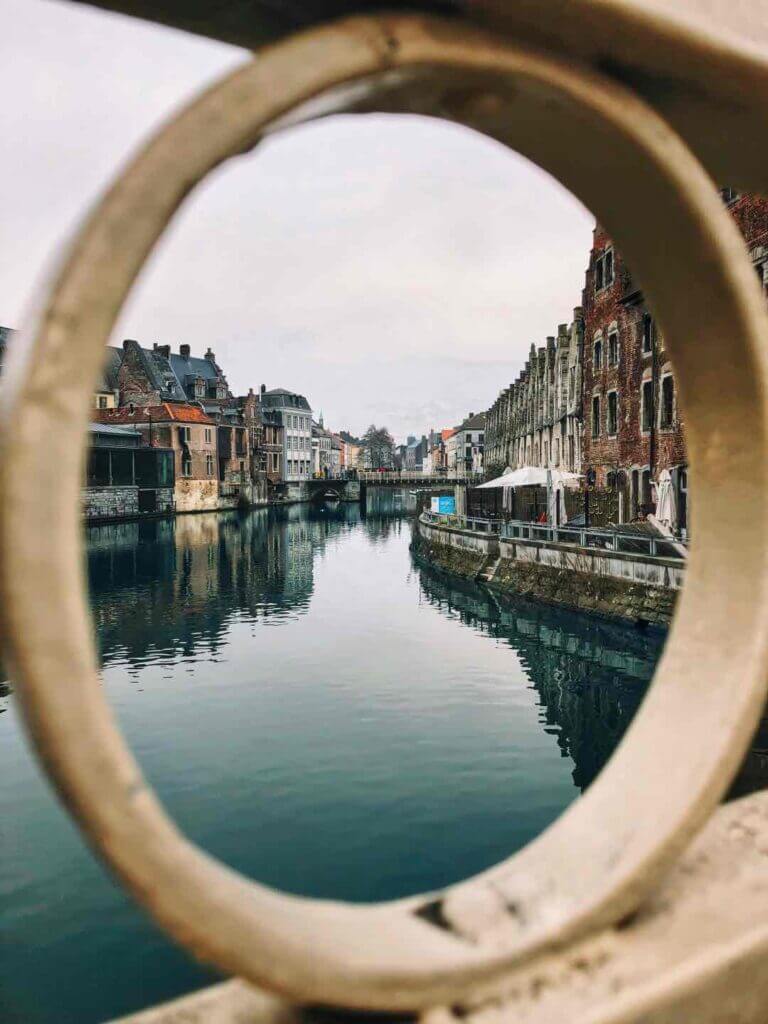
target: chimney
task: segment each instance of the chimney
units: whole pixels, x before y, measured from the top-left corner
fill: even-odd
[[[179,348],[179,352],[181,357],[188,360],[190,357],[191,349],[189,344],[182,344]]]
[[[123,350],[126,351],[130,345],[138,345],[138,342],[133,339],[124,339],[122,346]]]
[[[260,394],[263,395],[266,393],[266,385],[262,384],[260,387]]]
[[[204,358],[210,362],[215,363],[215,355],[210,346],[206,351]]]

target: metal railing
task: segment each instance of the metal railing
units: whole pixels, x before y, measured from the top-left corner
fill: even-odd
[[[462,529],[477,533],[498,535],[501,539],[531,541],[542,543],[566,545],[589,550],[598,550],[685,561],[686,555],[682,544],[672,539],[637,533],[632,533],[602,528],[557,527],[533,522],[496,519],[489,519],[425,511],[422,515],[422,520],[429,524]]]
[[[470,482],[482,479],[483,473],[471,473],[459,472],[426,474],[414,471],[362,471],[357,474],[360,481],[368,483],[385,483],[392,482],[425,483],[444,482],[449,485],[459,482]]]
[[[592,528],[557,526],[519,521],[508,521],[503,524],[501,532],[502,539],[519,540],[529,540],[553,544],[561,544],[583,548],[641,555],[657,558],[667,558],[684,561],[686,556],[681,544],[675,540],[641,533],[623,532],[619,529]]]
[[[433,525],[444,526],[471,531],[481,534],[494,535],[499,535],[504,525],[504,519],[487,519],[470,517],[459,515],[425,511],[422,515],[422,520]]]

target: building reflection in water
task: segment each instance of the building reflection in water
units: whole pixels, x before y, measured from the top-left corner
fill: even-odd
[[[306,613],[313,593],[313,560],[322,553],[329,538],[339,535],[361,520],[357,504],[315,507],[289,506],[282,509],[256,509],[244,514],[234,512],[197,514],[168,519],[86,528],[86,540],[91,601],[104,664],[119,656],[135,667],[162,654],[188,656],[201,649],[213,653],[222,645],[229,623],[236,618],[280,620]]]
[[[463,623],[508,643],[517,653],[540,700],[542,728],[555,737],[563,756],[573,759],[573,784],[582,791],[593,781],[615,749],[635,715],[649,685],[667,635],[658,630],[635,630],[622,625],[526,600],[496,595],[470,582],[450,578],[419,563],[420,583],[423,595],[431,603],[457,616]],[[764,715],[755,737],[728,795],[731,799],[768,786],[768,714]]]
[[[420,582],[424,597],[430,602],[457,615],[462,622],[505,642],[515,650],[540,701],[540,719],[543,729],[555,737],[563,756],[574,760],[573,781],[583,791],[600,771],[629,725],[647,689],[664,642],[664,635],[658,632],[634,632],[621,626],[531,602],[499,598],[469,582],[457,581],[420,566]]]

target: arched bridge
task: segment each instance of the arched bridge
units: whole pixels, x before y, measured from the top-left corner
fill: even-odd
[[[303,486],[308,489],[310,502],[319,503],[325,500],[333,500],[355,502],[360,501],[361,489],[360,483],[354,479],[314,479],[306,481]]]

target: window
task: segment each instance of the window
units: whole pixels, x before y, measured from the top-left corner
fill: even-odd
[[[206,475],[209,477],[213,476],[214,470],[214,462],[212,454],[206,454]]]
[[[210,428],[205,428],[204,434],[205,442],[210,443],[212,440],[212,432]]]
[[[594,342],[593,365],[593,370],[596,372],[602,369],[602,340],[598,340]]]
[[[191,455],[187,449],[182,452],[181,465],[181,472],[183,477],[191,477],[192,473]]]
[[[617,330],[608,335],[608,366],[617,366],[619,359],[619,336]]]
[[[739,194],[735,189],[726,186],[720,189],[720,193],[723,200],[727,205],[733,202],[738,198]]]
[[[667,375],[662,379],[660,421],[660,425],[662,429],[668,429],[672,427],[674,422],[674,379],[672,375]]]
[[[653,419],[653,381],[647,380],[642,383],[641,398],[641,429],[647,432],[651,430]]]
[[[98,396],[98,409],[107,409],[107,396]]]
[[[601,291],[604,286],[604,266],[602,257],[596,260],[595,271],[595,292]]]
[[[611,248],[605,250],[604,261],[604,283],[606,287],[613,283],[615,277],[614,270],[614,254]]]
[[[618,430],[618,397],[616,391],[611,391],[607,397],[607,433],[610,435],[616,435]]]
[[[651,353],[653,349],[654,327],[653,318],[647,313],[643,316],[642,327],[642,352],[645,354]]]
[[[614,261],[614,254],[612,248],[607,248],[600,257],[597,258],[595,264],[595,292],[598,292],[612,284],[615,278]]]
[[[89,453],[88,457],[87,474],[87,484],[89,487],[110,485],[110,466],[109,451],[104,449],[92,448]]]
[[[134,481],[133,462],[133,452],[129,449],[122,451],[114,450],[111,455],[112,486],[128,486],[133,485]]]
[[[592,400],[592,437],[595,438],[599,437],[600,433],[600,397],[596,395]]]
[[[189,443],[191,439],[191,428],[187,426],[178,426],[178,435],[179,443],[183,445]]]

